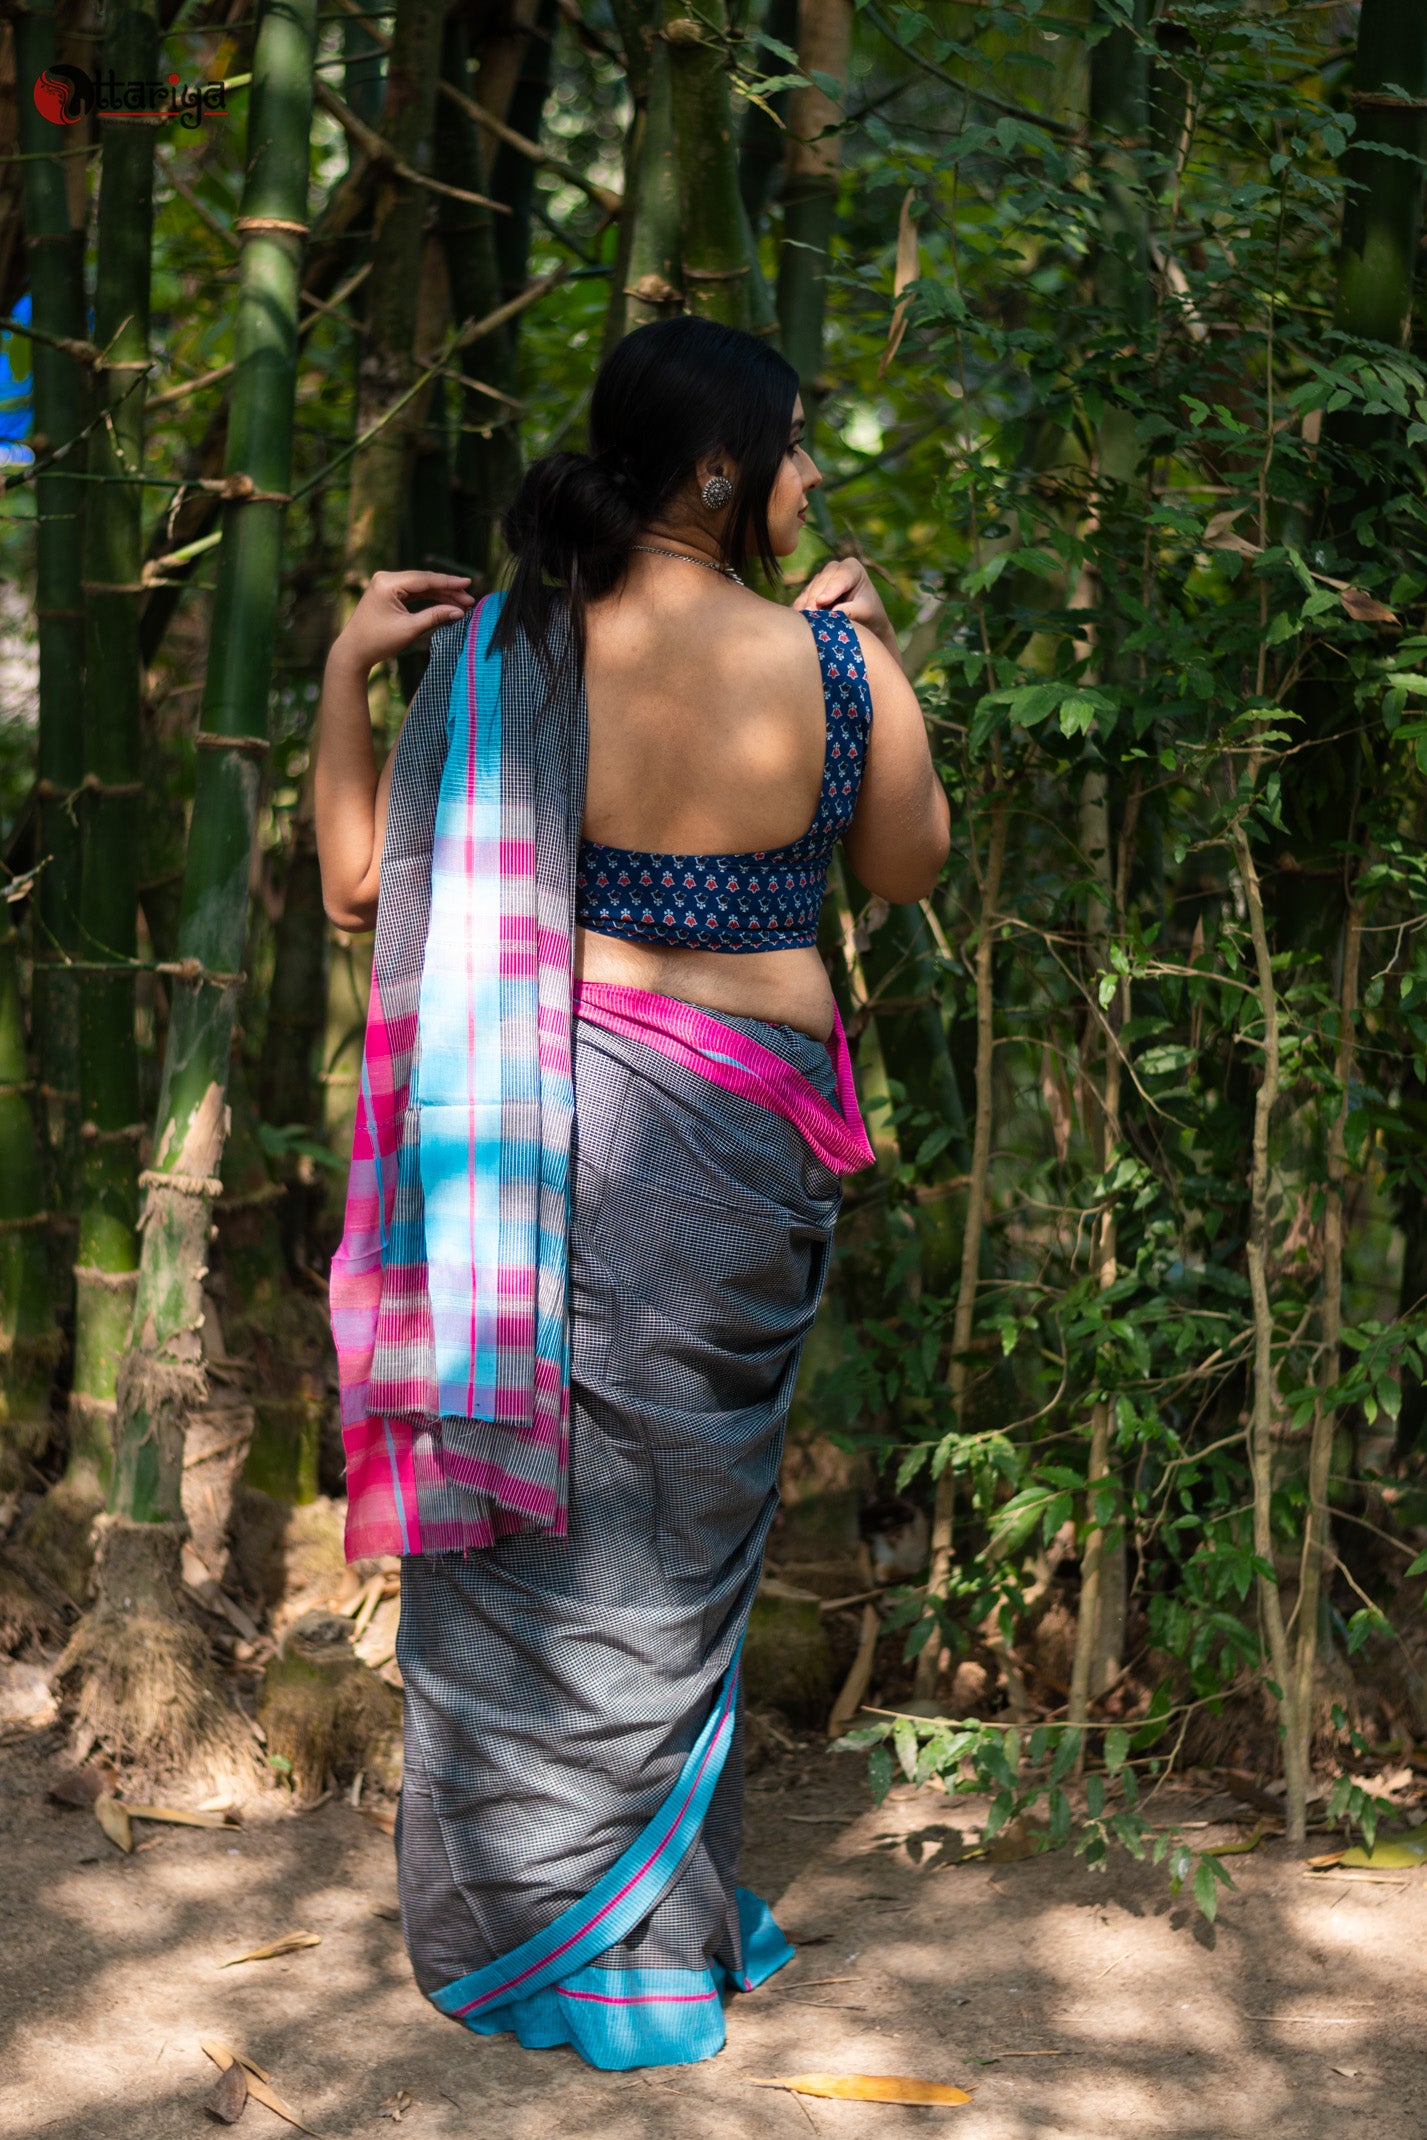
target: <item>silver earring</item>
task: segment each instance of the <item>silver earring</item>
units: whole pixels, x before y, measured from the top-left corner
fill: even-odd
[[[733,494],[733,486],[727,477],[721,474],[714,474],[702,486],[701,495],[705,507],[711,511],[717,511],[727,505]]]

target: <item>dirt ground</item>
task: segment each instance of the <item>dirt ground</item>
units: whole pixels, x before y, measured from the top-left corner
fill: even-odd
[[[893,2140],[937,2125],[962,2140],[1231,2140],[1333,2140],[1351,2126],[1382,2140],[1419,2140],[1427,2130],[1427,1874],[1311,1876],[1274,1844],[1231,1861],[1236,1885],[1213,1929],[1169,1898],[1162,1873],[1121,1860],[1100,1876],[1066,1855],[996,1865],[957,1858],[974,1833],[976,1809],[904,1787],[874,1810],[861,1756],[831,1756],[810,1739],[751,1777],[745,1880],[771,1898],[802,1951],[762,1992],[732,2002],[727,2050],[705,2066],[620,2075],[592,2073],[568,2050],[525,2052],[510,2038],[476,2039],[437,2015],[415,1992],[400,1947],[391,1842],[344,1802],[223,1832],[141,1826],[137,1853],[121,1857],[89,1813],[49,1804],[45,1788],[61,1757],[57,1732],[14,1733],[0,1749],[0,2135],[19,2140],[196,2140],[219,2129],[200,2107],[215,2075],[198,2041],[220,2036],[267,2069],[280,2093],[324,2140],[403,2128],[420,2140],[780,2140],[809,2132]],[[973,2090],[969,2105],[934,2110],[809,2100],[751,2086],[753,2078],[821,2071],[916,2074]],[[224,1958],[298,1927],[320,1934],[322,1944],[277,1961],[222,1969]],[[1195,1838],[1230,1840],[1229,1802],[1185,1790],[1164,1817],[1225,1820]],[[241,2128],[255,2140],[292,2130],[251,2100]]]

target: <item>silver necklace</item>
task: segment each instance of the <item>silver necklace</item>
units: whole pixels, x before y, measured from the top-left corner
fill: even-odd
[[[646,554],[672,558],[676,561],[687,562],[717,572],[742,588],[746,583],[732,567],[718,564],[682,553],[674,552],[663,548],[634,544],[630,549]]]

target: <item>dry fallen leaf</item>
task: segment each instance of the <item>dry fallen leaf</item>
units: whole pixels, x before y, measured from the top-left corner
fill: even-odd
[[[247,2102],[248,2084],[246,2071],[236,2060],[225,2069],[204,2101],[203,2107],[212,2117],[225,2124],[234,2125],[241,2116]]]
[[[395,2095],[384,2100],[379,2108],[379,2115],[389,2117],[396,2122],[400,2122],[405,2112],[414,2106],[414,2098],[402,2088]]]
[[[130,1818],[208,1829],[223,1829],[239,1824],[229,1814],[191,1811],[163,1806],[138,1804],[128,1806],[126,1810]]]
[[[242,2065],[247,2079],[247,2093],[296,2128],[311,2135],[313,2131],[274,2090],[266,2073],[253,2062],[235,2051],[220,2039],[202,2039],[199,2045],[206,2055],[225,2072],[234,2064]]]
[[[254,1949],[229,1959],[219,1966],[226,1968],[240,1964],[275,1959],[296,1951],[314,1947],[321,1943],[320,1935],[304,1930],[296,1930]]]
[[[394,1836],[396,1828],[396,1813],[394,1808],[384,1805],[364,1805],[358,1808],[360,1816],[389,1836]]]
[[[129,1811],[109,1794],[101,1794],[93,1802],[94,1815],[108,1838],[124,1853],[129,1854],[134,1850]]]
[[[953,2086],[902,2076],[808,2074],[799,2076],[752,2080],[752,2085],[784,2089],[797,2094],[825,2098],[917,2105],[954,2105],[967,2103],[971,2098],[969,2093]]]

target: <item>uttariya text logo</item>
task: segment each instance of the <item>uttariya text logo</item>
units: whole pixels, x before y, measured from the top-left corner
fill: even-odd
[[[47,121],[59,126],[71,126],[94,112],[176,122],[192,130],[199,127],[207,115],[226,115],[226,84],[222,82],[183,82],[176,72],[161,80],[126,81],[117,78],[112,70],[94,78],[82,69],[65,64],[55,64],[45,69],[35,81],[33,95],[36,108]]]

